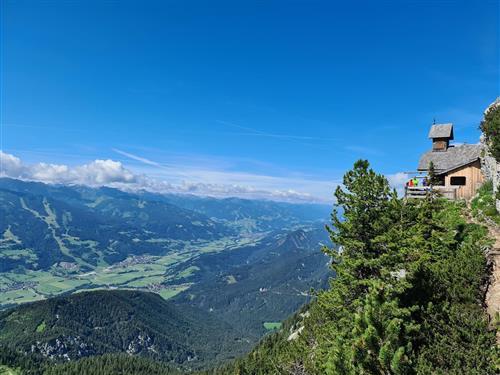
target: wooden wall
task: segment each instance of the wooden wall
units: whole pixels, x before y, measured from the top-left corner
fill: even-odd
[[[438,138],[440,139],[434,139],[433,142],[433,151],[446,151],[448,148],[448,140]]]
[[[484,177],[482,173],[481,168],[480,162],[478,159],[476,162],[449,172],[445,177],[445,187],[449,187],[456,188],[456,198],[461,199],[471,199],[476,193],[477,189],[481,186],[484,181]],[[450,184],[451,177],[466,177],[466,186],[454,186]]]

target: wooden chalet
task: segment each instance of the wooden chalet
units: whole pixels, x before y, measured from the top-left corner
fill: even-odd
[[[418,172],[424,174],[428,173],[430,163],[433,163],[435,172],[438,182],[432,188],[439,191],[446,197],[450,199],[471,199],[484,181],[484,177],[481,168],[481,162],[482,146],[479,144],[471,144],[451,145],[449,141],[454,140],[453,125],[450,123],[446,124],[433,124],[429,133],[429,137],[432,141],[432,149],[423,154],[420,159],[418,166]],[[407,196],[422,196],[430,187],[407,188]]]

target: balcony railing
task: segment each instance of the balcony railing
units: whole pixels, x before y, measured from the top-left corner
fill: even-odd
[[[405,198],[411,198],[420,199],[425,198],[428,192],[432,190],[436,191],[440,194],[445,198],[452,200],[457,200],[457,187],[431,186],[418,186],[416,187],[405,187]]]

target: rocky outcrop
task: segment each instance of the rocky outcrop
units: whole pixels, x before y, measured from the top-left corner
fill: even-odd
[[[500,187],[500,163],[493,157],[489,151],[489,148],[484,135],[482,135],[480,141],[483,146],[483,153],[481,156],[481,168],[486,180],[491,180],[493,184],[493,191],[495,198]],[[485,109],[485,114],[492,109],[500,106],[500,97],[499,97]],[[500,213],[500,200],[496,198],[496,208]]]
[[[89,346],[81,336],[68,336],[64,335],[46,342],[40,341],[36,341],[36,343],[31,345],[31,353],[37,353],[45,357],[52,359],[62,359],[69,360],[97,354],[90,344]]]
[[[494,222],[488,219],[487,224],[490,236],[494,241],[493,245],[487,252],[488,263],[491,270],[485,298],[486,309],[490,318],[490,322],[493,327],[496,323],[500,316],[500,227]],[[486,179],[492,181],[493,188],[493,192],[495,199],[496,208],[500,213],[500,201],[497,197],[497,193],[500,188],[500,164],[491,154],[484,136],[485,135],[481,135],[481,142],[484,146],[484,153],[481,158],[481,168]],[[485,110],[485,114],[492,109],[500,106],[500,98],[498,98]],[[497,344],[500,345],[500,330],[497,330]]]

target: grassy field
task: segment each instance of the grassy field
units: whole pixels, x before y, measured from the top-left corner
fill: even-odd
[[[45,331],[46,327],[46,324],[44,320],[43,322],[38,325],[36,329],[36,332],[40,333]]]
[[[281,328],[282,323],[280,322],[264,322],[263,325],[265,329],[270,330],[276,330]]]
[[[164,276],[150,276],[148,277],[143,277],[132,281],[124,285],[127,287],[134,288],[141,288],[151,286],[149,285],[159,284],[166,280]]]
[[[201,270],[197,267],[195,266],[191,266],[178,273],[179,274],[175,277],[178,278],[186,278],[190,276],[195,273],[195,272]]]
[[[20,371],[3,365],[0,365],[0,375],[20,375],[21,373]]]
[[[171,298],[189,288],[191,284],[185,284],[181,285],[175,286],[170,286],[161,290],[159,293],[162,298],[167,299]]]

